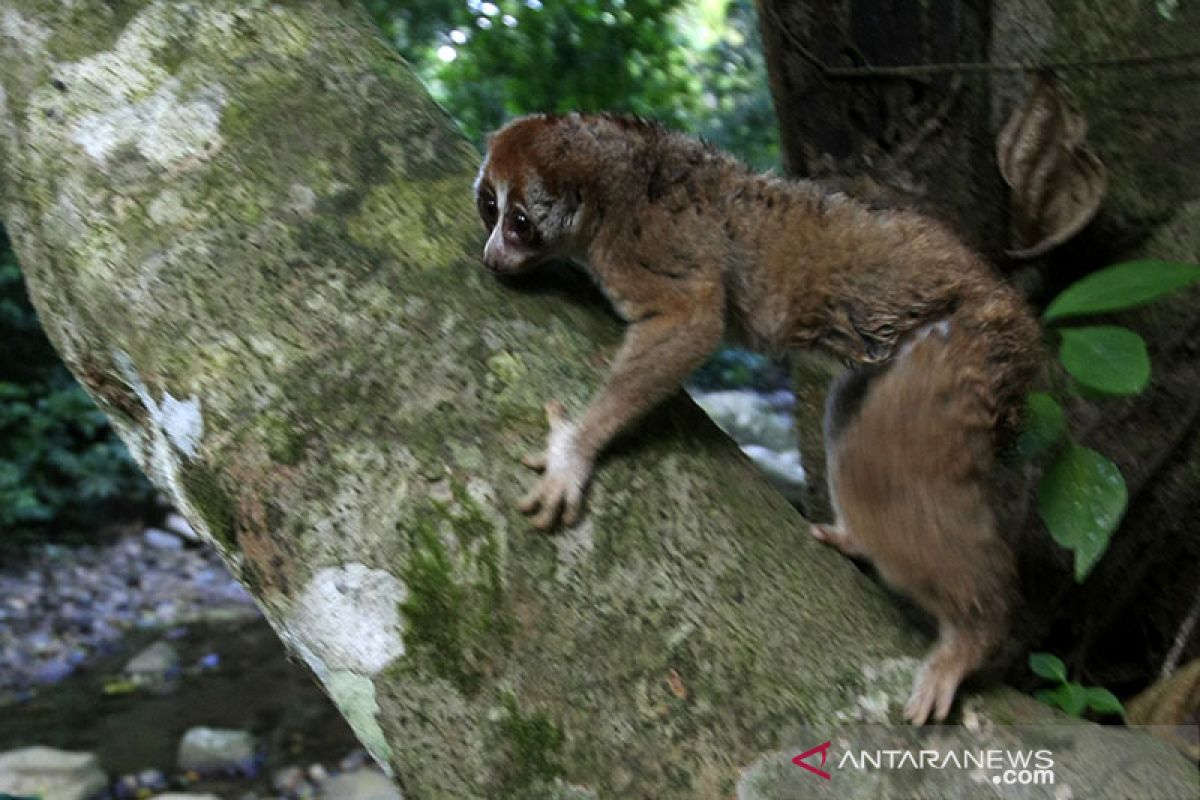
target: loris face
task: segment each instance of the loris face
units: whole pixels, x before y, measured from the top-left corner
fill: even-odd
[[[475,184],[477,211],[489,234],[482,259],[489,270],[497,274],[515,274],[523,272],[550,258],[573,256],[582,200],[576,191],[552,191],[548,188],[547,171],[539,166],[539,155],[548,137],[552,135],[557,124],[553,119],[539,116],[520,119],[501,129],[490,138],[487,152]]]

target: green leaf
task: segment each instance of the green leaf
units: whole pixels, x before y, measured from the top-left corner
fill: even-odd
[[[1034,674],[1048,680],[1052,680],[1062,683],[1067,681],[1067,672],[1064,662],[1053,654],[1041,652],[1029,653],[1028,664]]]
[[[1101,714],[1114,714],[1124,716],[1125,711],[1119,699],[1108,690],[1101,687],[1089,687],[1085,690],[1087,706],[1092,710]]]
[[[1117,466],[1098,453],[1073,442],[1060,452],[1043,477],[1038,487],[1037,506],[1040,515],[1057,543],[1075,552],[1075,577],[1079,583],[1086,577],[1105,550],[1125,511],[1127,500],[1127,489],[1123,478]]]
[[[1080,717],[1087,706],[1087,692],[1081,685],[1071,682],[1061,684],[1052,689],[1039,691],[1035,696],[1041,701],[1057,707],[1070,715]]]
[[[1027,397],[1025,426],[1018,438],[1016,445],[1016,456],[1023,461],[1030,461],[1046,453],[1059,442],[1065,431],[1065,423],[1063,410],[1059,403],[1051,395],[1041,392],[1033,392]]]
[[[1120,326],[1065,327],[1061,332],[1062,338],[1060,358],[1065,368],[1080,384],[1107,394],[1116,395],[1137,394],[1144,389],[1150,377],[1151,367],[1145,342],[1137,333]]]
[[[1129,308],[1146,303],[1172,291],[1200,280],[1200,265],[1152,260],[1138,260],[1114,265],[1091,274],[1068,287],[1053,300],[1044,312],[1044,319],[1048,321],[1076,315],[1102,313]]]

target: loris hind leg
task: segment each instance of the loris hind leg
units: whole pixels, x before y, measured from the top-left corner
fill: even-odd
[[[904,715],[915,724],[945,720],[962,679],[982,665],[1005,634],[1013,577],[1012,554],[998,535],[989,489],[993,459],[986,398],[980,399],[971,380],[976,361],[969,339],[936,328],[919,335],[884,371],[846,376],[833,385],[826,423],[830,486],[839,526],[814,529],[814,535],[844,550],[848,546],[865,554],[888,584],[907,595],[938,621],[939,639],[917,674]]]
[[[915,725],[921,725],[930,720],[941,722],[948,716],[958,688],[966,676],[983,664],[1002,632],[963,624],[940,619],[938,641],[918,671],[911,695],[905,707],[905,718]]]

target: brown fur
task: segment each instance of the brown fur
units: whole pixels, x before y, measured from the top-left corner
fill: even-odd
[[[612,437],[672,392],[725,338],[774,352],[814,346],[858,365],[897,362],[860,396],[856,418],[847,419],[830,447],[842,528],[816,528],[817,535],[875,558],[883,575],[939,617],[943,637],[918,681],[908,715],[919,722],[931,713],[943,718],[960,678],[979,664],[1003,630],[1012,559],[997,536],[986,494],[996,443],[1014,428],[1038,358],[1039,329],[1016,292],[941,224],[913,212],[873,210],[843,195],[825,193],[812,183],[754,174],[734,159],[701,142],[641,120],[604,115],[518,119],[493,136],[476,186],[481,203],[492,202],[500,214],[485,251],[485,264],[498,273],[520,272],[553,256],[581,262],[631,327],[605,384],[576,424],[553,407],[548,452],[527,462],[547,473],[521,504],[541,527],[576,519],[593,462]],[[948,334],[918,330],[938,321],[949,322]],[[527,219],[535,230],[518,235]]]

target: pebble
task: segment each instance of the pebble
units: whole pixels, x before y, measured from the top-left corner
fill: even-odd
[[[31,553],[20,568],[0,571],[0,609],[4,610],[0,630],[0,705],[7,699],[24,697],[32,687],[59,682],[92,657],[114,651],[126,633],[136,627],[168,627],[211,617],[252,618],[258,614],[248,593],[232,578],[211,548],[184,548],[177,534],[154,529],[181,544],[178,548],[159,549],[148,543],[149,532],[124,538],[108,545],[67,548],[44,546]]]
[[[184,772],[195,772],[202,775],[211,774],[235,774],[249,776],[254,775],[258,767],[257,743],[251,733],[244,731],[203,727],[193,727],[186,732],[179,746],[177,765]]]
[[[273,790],[283,795],[290,797],[294,796],[298,789],[306,783],[304,770],[298,766],[289,766],[276,771],[272,777],[272,786]]]
[[[378,771],[364,768],[355,771],[343,773],[332,777],[322,786],[318,796],[324,800],[402,800],[400,793],[392,781]]]
[[[0,754],[0,797],[5,793],[18,796],[36,795],[49,800],[86,800],[107,787],[108,781],[94,754],[82,752],[69,752],[41,746],[33,746]]]
[[[183,516],[177,513],[172,513],[167,515],[164,520],[163,527],[188,541],[195,542],[200,542],[199,537],[191,526]]]
[[[170,551],[181,550],[184,546],[183,540],[177,535],[173,533],[155,528],[147,528],[143,533],[143,538],[146,544],[153,549]]]

